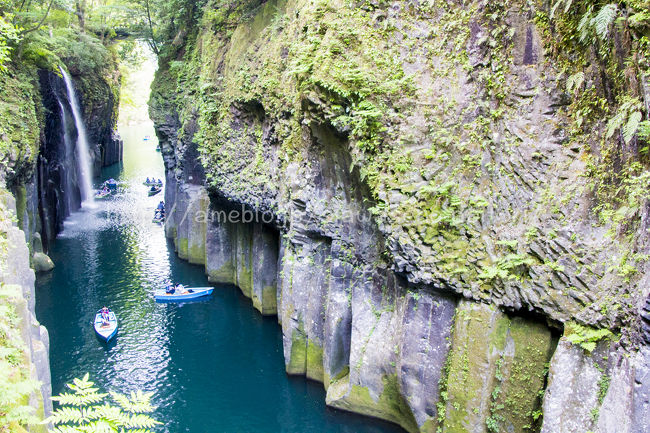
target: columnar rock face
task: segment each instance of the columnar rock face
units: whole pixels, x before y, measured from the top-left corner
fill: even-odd
[[[646,345],[639,352],[631,354],[615,349],[604,343],[599,345],[591,354],[587,354],[579,347],[573,346],[562,337],[550,365],[549,381],[544,400],[544,420],[542,432],[575,433],[589,431],[600,433],[612,432],[629,433],[642,433],[650,431],[650,392],[650,376],[648,372],[649,351]]]
[[[40,392],[30,397],[30,405],[36,409],[36,414],[40,417],[48,416],[52,410],[51,393],[51,380],[49,364],[49,336],[46,328],[40,325],[36,319],[34,310],[35,304],[35,273],[30,267],[30,252],[25,242],[25,235],[18,227],[9,225],[0,229],[6,233],[8,249],[6,253],[7,260],[0,273],[0,283],[3,289],[3,297],[8,297],[9,302],[13,305],[18,315],[21,334],[25,345],[27,362],[26,366],[33,380],[40,382]],[[13,197],[4,189],[0,198],[8,210],[16,213],[16,203]],[[29,431],[46,432],[45,426],[31,426]]]
[[[408,431],[442,432],[609,431],[615,421],[632,432],[645,430],[648,400],[647,347],[639,338],[639,312],[648,294],[649,208],[638,173],[620,183],[640,188],[623,192],[632,202],[615,210],[602,194],[607,189],[593,169],[621,171],[604,158],[622,150],[593,148],[604,134],[602,121],[572,123],[582,113],[566,91],[566,79],[547,48],[553,38],[548,8],[540,2],[370,2],[279,0],[240,2],[229,13],[206,14],[193,32],[179,34],[168,57],[161,58],[150,103],[167,171],[166,201],[172,206],[166,229],[182,257],[205,265],[210,281],[236,284],[262,314],[277,314],[282,330],[286,372],[324,383],[328,405],[393,421]],[[592,92],[604,92],[598,71],[583,72]],[[566,322],[577,322],[587,330],[582,337],[562,335]],[[595,328],[624,331],[618,347]],[[213,217],[188,223],[187,216],[208,212]],[[616,161],[638,158],[633,151]]]

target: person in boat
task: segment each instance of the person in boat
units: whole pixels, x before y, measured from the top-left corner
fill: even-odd
[[[184,294],[187,293],[187,290],[186,290],[184,285],[183,284],[179,284],[176,286],[176,290],[179,291],[180,294]]]
[[[153,192],[157,190],[157,188],[154,184],[153,187],[152,185],[150,191]]]
[[[160,179],[158,179],[157,183],[160,185],[162,185],[162,180]]]
[[[171,282],[167,282],[167,284],[165,288],[166,293],[168,294],[172,294],[175,292],[175,288],[173,284]]]
[[[157,207],[157,210],[162,211],[163,211],[165,207],[164,202],[165,201],[160,201]]]
[[[146,178],[146,183],[150,183],[149,177]]]
[[[100,311],[102,318],[104,322],[108,322],[109,320],[109,314],[110,310],[107,308],[109,307],[103,306]]]

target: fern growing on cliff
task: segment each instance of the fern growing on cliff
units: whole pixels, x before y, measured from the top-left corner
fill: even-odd
[[[618,13],[618,8],[616,4],[611,3],[602,7],[597,15],[592,19],[591,23],[594,28],[596,33],[601,40],[607,39],[609,32],[609,30],[616,17]]]
[[[128,396],[112,392],[110,394],[117,406],[106,403],[105,399],[109,394],[100,392],[89,379],[89,375],[87,374],[81,379],[75,378],[72,383],[67,385],[72,392],[66,392],[51,399],[62,405],[43,423],[52,423],[55,427],[49,431],[55,433],[64,433],[81,431],[127,433],[148,433],[149,429],[161,423],[146,415],[155,409],[150,403],[151,393],[133,392]]]
[[[632,98],[624,101],[619,108],[615,116],[608,121],[607,125],[605,138],[608,139],[612,137],[617,130],[621,131],[623,139],[626,144],[630,142],[637,132],[641,125],[642,115],[642,105],[638,98]]]

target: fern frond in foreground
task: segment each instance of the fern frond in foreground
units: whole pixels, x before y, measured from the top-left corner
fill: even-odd
[[[151,393],[133,392],[128,396],[113,392],[109,393],[117,405],[112,405],[104,400],[109,394],[100,392],[89,379],[89,375],[87,374],[81,379],[74,378],[73,383],[66,385],[71,391],[52,398],[52,400],[57,401],[61,407],[55,410],[52,415],[43,423],[51,423],[55,427],[49,431],[55,433],[90,432],[99,433],[150,433],[150,429],[161,423],[145,414],[151,412],[156,408],[150,404]]]

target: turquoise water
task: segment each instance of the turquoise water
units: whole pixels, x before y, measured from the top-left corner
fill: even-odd
[[[161,227],[151,223],[154,208],[163,195],[147,197],[142,181],[147,176],[163,177],[162,159],[153,141],[142,141],[144,135],[155,136],[149,123],[120,128],[125,142],[124,163],[104,171],[102,180],[112,176],[124,183],[125,193],[73,215],[52,248],[51,255],[56,264],[54,271],[37,279],[37,318],[49,330],[51,342],[50,356],[54,394],[63,392],[65,383],[86,373],[103,389],[125,392],[138,389],[154,392],[153,401],[157,408],[153,416],[165,424],[156,431],[172,433],[259,432],[399,432],[399,428],[387,423],[327,408],[322,384],[285,376],[282,352],[281,332],[275,317],[262,318],[236,287],[218,286],[209,301],[181,304],[155,304],[151,292],[168,278],[189,285],[208,286],[202,267],[190,265],[177,258]],[[91,324],[94,313],[105,304],[116,312],[121,325],[116,340],[107,345],[100,343],[95,336]]]

